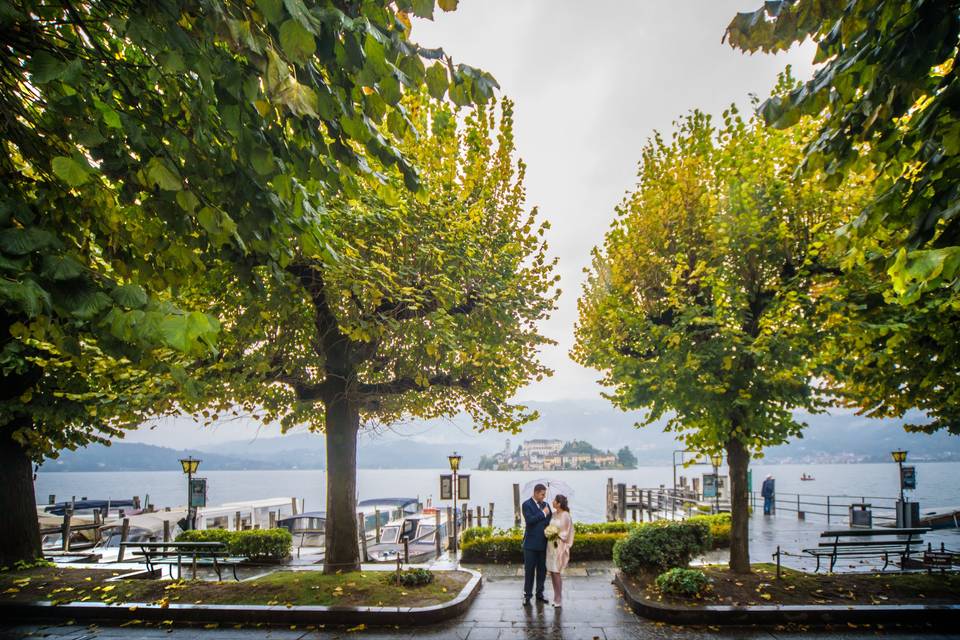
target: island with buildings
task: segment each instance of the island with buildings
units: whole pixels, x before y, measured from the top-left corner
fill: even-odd
[[[511,449],[511,443],[508,438],[503,450],[490,456],[483,455],[478,464],[478,470],[576,470],[599,469],[634,469],[637,465],[637,458],[626,445],[616,453],[609,451],[601,451],[586,441],[576,440],[567,442],[557,439],[540,439],[526,440],[515,449]]]

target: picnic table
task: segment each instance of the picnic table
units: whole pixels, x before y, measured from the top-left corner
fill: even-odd
[[[883,570],[890,564],[891,558],[899,557],[902,565],[911,555],[920,551],[923,543],[922,535],[930,530],[926,528],[885,528],[881,529],[854,529],[825,531],[820,534],[821,542],[816,546],[802,551],[817,558],[816,571],[819,571],[821,558],[830,558],[830,572],[839,557],[864,558],[876,557],[884,560]]]
[[[150,572],[154,571],[157,566],[168,566],[171,578],[173,578],[173,569],[176,565],[178,579],[182,578],[182,569],[185,564],[192,568],[192,575],[195,579],[198,566],[212,567],[218,577],[222,582],[222,568],[231,567],[234,578],[239,581],[236,570],[237,566],[248,558],[232,556],[229,552],[226,543],[220,542],[120,542],[121,547],[132,550],[134,558],[141,558]]]

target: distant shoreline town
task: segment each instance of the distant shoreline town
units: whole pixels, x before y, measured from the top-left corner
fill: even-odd
[[[503,450],[491,456],[482,456],[477,466],[478,470],[559,470],[636,469],[638,459],[626,445],[615,454],[610,451],[601,451],[586,441],[576,440],[565,442],[559,439],[538,439],[526,440],[515,449],[511,449],[511,443],[508,438]]]

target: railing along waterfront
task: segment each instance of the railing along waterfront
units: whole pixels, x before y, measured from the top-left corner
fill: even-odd
[[[857,510],[870,510],[873,522],[896,522],[896,508],[897,498],[884,496],[850,495],[830,495],[777,492],[774,497],[773,514],[780,511],[796,514],[797,519],[809,519],[810,515],[825,519],[826,523],[846,521],[850,525],[850,508],[853,507]],[[751,492],[751,505],[755,515],[762,512],[764,500],[759,492]]]

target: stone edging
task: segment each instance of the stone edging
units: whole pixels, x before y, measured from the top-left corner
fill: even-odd
[[[442,604],[425,607],[382,607],[253,605],[173,604],[165,607],[152,603],[137,603],[107,604],[96,602],[74,602],[55,605],[48,601],[0,604],[0,617],[8,621],[37,622],[73,620],[79,623],[96,622],[127,622],[134,620],[149,622],[172,621],[176,623],[212,623],[235,624],[260,623],[283,625],[302,624],[353,625],[364,623],[371,626],[386,625],[422,625],[445,621],[463,614],[471,605],[482,585],[481,573],[461,567],[459,570],[472,574],[470,579],[454,600]]]
[[[851,605],[845,606],[823,605],[757,605],[741,606],[707,605],[696,607],[673,606],[648,600],[633,591],[627,580],[618,571],[613,582],[622,591],[627,602],[636,614],[653,620],[680,625],[761,625],[808,624],[817,625],[854,623],[858,624],[875,623],[885,624],[892,623],[911,625],[955,625],[960,616],[960,605]]]

